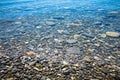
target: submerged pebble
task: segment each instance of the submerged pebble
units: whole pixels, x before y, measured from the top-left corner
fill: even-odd
[[[75,53],[79,54],[80,52],[80,51],[79,47],[70,47],[66,49],[66,52],[69,53]]]
[[[117,14],[119,12],[117,11],[111,11],[107,13],[113,14]]]
[[[63,30],[57,30],[58,33],[61,34],[65,31]]]
[[[31,51],[24,53],[28,56],[35,56],[36,53],[32,51]]]
[[[54,26],[56,23],[52,21],[46,21],[46,24],[50,26]]]
[[[80,35],[76,34],[74,35],[74,39],[79,39],[80,37]]]
[[[74,39],[69,39],[65,41],[70,44],[75,43],[78,41]]]
[[[110,37],[119,37],[120,35],[120,33],[116,32],[106,32],[106,35]]]
[[[80,23],[70,23],[67,25],[71,27],[82,26],[83,25],[82,22],[78,22]]]
[[[83,34],[82,32],[82,35],[90,38],[94,38],[94,35],[89,34],[84,32]]]

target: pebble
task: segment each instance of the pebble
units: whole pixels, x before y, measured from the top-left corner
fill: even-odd
[[[22,24],[22,22],[18,21],[16,21],[15,24]]]
[[[55,37],[54,41],[60,43],[64,41],[64,39],[56,39]]]
[[[13,80],[13,78],[8,78],[5,80]]]
[[[120,35],[120,33],[116,32],[106,32],[106,35],[110,37],[119,37]]]
[[[43,37],[39,40],[43,40],[48,39],[53,37],[53,35],[48,35]]]
[[[81,21],[80,23],[71,23],[67,25],[71,27],[82,26],[83,25]]]
[[[80,35],[76,34],[74,35],[74,39],[79,39],[80,37]]]
[[[100,37],[105,38],[106,36],[106,34],[101,34]]]
[[[70,44],[75,43],[78,41],[74,39],[69,39],[65,41]]]
[[[79,47],[70,47],[66,49],[66,52],[69,53],[75,53],[79,54],[80,52],[80,51]]]
[[[57,30],[58,33],[61,34],[65,31],[63,30]]]
[[[82,32],[82,35],[90,38],[94,38],[94,36],[90,34],[84,32],[83,34]]]
[[[107,13],[113,14],[117,14],[119,12],[117,11],[111,11]]]
[[[94,52],[96,50],[94,49],[88,49],[89,52]]]
[[[57,17],[53,17],[53,19],[62,20],[64,20],[64,17],[55,16]]]
[[[100,80],[98,79],[89,79],[92,80]]]
[[[99,47],[101,45],[98,43],[93,44],[97,47]]]
[[[31,51],[24,53],[28,56],[35,56],[36,53],[32,51]]]
[[[41,27],[43,26],[39,25],[35,27],[38,29],[43,28]]]
[[[65,66],[69,66],[69,63],[66,61],[62,61],[63,65]]]
[[[40,80],[46,80],[46,76],[42,76]]]
[[[102,22],[96,21],[98,22],[93,23],[96,25],[102,25]]]
[[[83,59],[84,61],[91,62],[90,56],[85,56]]]
[[[54,26],[56,23],[52,21],[46,21],[46,24],[50,26]]]
[[[76,80],[75,77],[71,77],[71,80]]]
[[[79,64],[73,64],[74,67],[79,67]]]
[[[94,56],[94,59],[96,60],[100,60],[102,59],[97,56]]]
[[[48,80],[52,80],[49,78],[45,79]]]

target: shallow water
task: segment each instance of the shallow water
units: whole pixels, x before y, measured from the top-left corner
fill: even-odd
[[[56,1],[48,0],[0,0],[0,56],[8,56],[13,58],[15,57],[22,56],[26,56],[26,52],[32,51],[38,55],[40,59],[48,59],[52,62],[59,62],[63,60],[67,61],[71,64],[76,63],[81,64],[81,60],[84,60],[86,55],[91,57],[93,60],[95,55],[99,57],[105,61],[111,57],[107,64],[120,66],[120,53],[119,55],[120,49],[120,36],[114,37],[112,37],[106,34],[106,32],[115,32],[119,34],[120,34],[120,0],[54,0]],[[1,70],[2,72],[2,67]]]

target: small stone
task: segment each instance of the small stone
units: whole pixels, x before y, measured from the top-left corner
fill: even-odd
[[[99,71],[103,71],[103,68],[99,67],[101,68],[98,68]]]
[[[46,76],[42,76],[40,80],[46,80]]]
[[[112,68],[120,70],[120,67],[116,65],[112,65]]]
[[[88,49],[89,52],[94,52],[96,50],[94,49]]]
[[[96,60],[100,60],[102,59],[97,56],[94,56],[94,59]]]
[[[83,34],[82,32],[82,35],[90,38],[94,38],[94,36],[90,34],[84,32]]]
[[[106,36],[106,34],[101,34],[100,37],[105,38]]]
[[[45,36],[40,39],[41,40],[43,40],[48,39],[53,37],[54,36],[50,34],[50,35]]]
[[[15,24],[21,24],[23,22],[17,21],[16,20]]]
[[[2,48],[2,45],[0,45],[0,48]]]
[[[60,43],[64,41],[64,39],[54,39],[54,41]]]
[[[39,29],[43,27],[41,25],[37,25],[39,26],[37,26],[35,27]]]
[[[5,80],[13,80],[13,78],[8,78]]]
[[[92,80],[100,80],[98,79],[89,79]]]
[[[62,61],[63,65],[65,66],[69,66],[69,63],[66,61]]]
[[[71,77],[71,80],[76,80],[75,77]]]
[[[80,23],[71,23],[67,25],[71,27],[82,26],[83,25],[82,22],[78,22]]]
[[[35,67],[33,67],[34,70],[41,71],[39,68]]]
[[[107,13],[113,14],[117,14],[119,12],[117,11],[111,11]]]
[[[49,78],[45,79],[48,80],[52,80]]]
[[[98,43],[93,44],[98,47],[101,45]]]
[[[47,54],[51,51],[48,50],[46,50],[45,53]]]
[[[102,22],[98,21],[93,24],[97,25],[102,25]]]
[[[28,56],[35,56],[36,53],[32,51],[31,51],[24,53]]]
[[[75,43],[78,41],[74,39],[69,39],[65,41],[70,44]]]
[[[51,21],[46,21],[46,24],[50,26],[54,26],[55,24],[55,22]]]
[[[70,47],[66,49],[67,54],[68,53],[79,54],[80,52],[80,51],[79,47]]]
[[[28,44],[30,42],[26,41],[25,44]]]
[[[57,30],[58,33],[61,34],[65,31],[63,30]]]
[[[80,37],[80,35],[76,34],[74,35],[74,39],[79,39]]]
[[[79,64],[74,64],[73,66],[75,67],[79,67]]]
[[[120,33],[116,32],[106,32],[106,35],[110,37],[119,37],[120,35]]]
[[[85,56],[83,59],[84,61],[91,62],[90,56]]]

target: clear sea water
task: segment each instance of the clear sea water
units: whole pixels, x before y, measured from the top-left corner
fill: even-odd
[[[2,46],[1,51],[9,54],[10,53],[15,53],[19,52],[21,46],[25,48],[21,51],[25,50],[26,51],[30,49],[37,52],[36,46],[37,48],[38,44],[42,44],[43,46],[49,44],[47,47],[55,48],[55,46],[60,45],[54,42],[60,39],[66,40],[68,39],[72,39],[72,35],[76,34],[80,34],[80,36],[83,32],[85,34],[87,38],[86,39],[90,40],[91,38],[89,37],[94,36],[100,36],[98,35],[103,34],[107,31],[113,31],[120,32],[120,0],[0,0],[0,45]],[[83,25],[81,27],[69,28],[68,24],[73,23],[79,23],[80,21]],[[62,34],[57,31],[58,30],[63,30]],[[78,43],[84,41],[84,39],[82,39],[78,41]],[[113,10],[113,13],[109,13],[112,12]],[[66,45],[61,45],[64,46]]]

